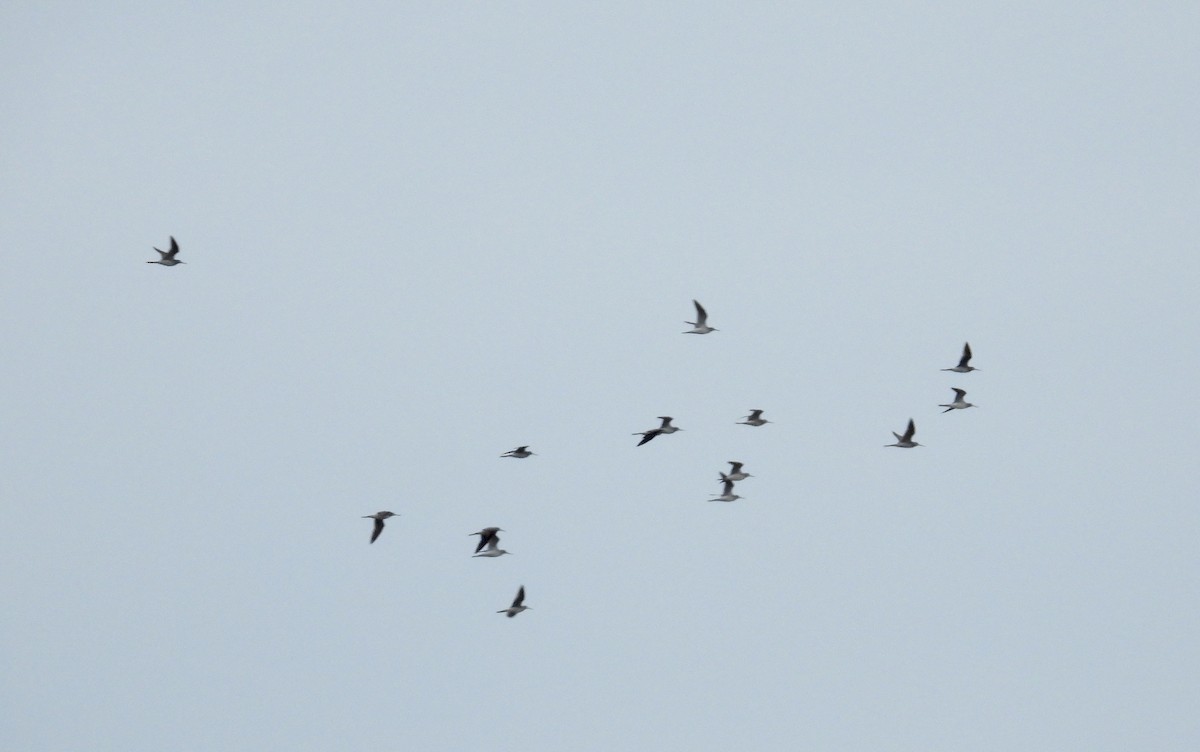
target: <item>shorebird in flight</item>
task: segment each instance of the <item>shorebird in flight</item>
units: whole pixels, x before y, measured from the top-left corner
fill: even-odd
[[[729,461],[731,468],[731,472],[727,474],[725,473],[720,473],[720,482],[731,481],[740,481],[752,476],[741,469],[744,463],[741,462]]]
[[[964,409],[978,406],[965,401],[966,390],[958,388],[952,388],[956,396],[953,402],[949,404],[943,404],[938,406],[947,408],[943,414],[952,410]]]
[[[683,333],[706,334],[718,330],[707,325],[707,314],[703,306],[697,300],[692,300],[696,310],[697,322],[686,322],[694,327],[690,330]]]
[[[912,448],[918,446],[924,446],[912,440],[915,433],[915,424],[911,417],[906,430],[902,436],[893,432],[894,437],[897,439],[897,443],[893,444],[885,445],[903,448]]]
[[[671,434],[683,429],[671,425],[672,417],[668,416],[658,416],[662,423],[659,427],[647,431],[634,433],[633,435],[640,435],[643,437],[636,446],[640,446],[650,441],[661,434]]]
[[[750,410],[750,414],[745,419],[737,423],[741,424],[759,427],[768,423],[771,422],[761,417],[763,410],[759,409]]]
[[[726,478],[723,484],[723,492],[719,495],[715,495],[715,498],[710,499],[709,501],[730,502],[743,498],[733,492],[734,484],[733,480]]]
[[[972,357],[972,352],[969,343],[965,343],[962,354],[958,365],[952,368],[944,369],[940,369],[943,371],[950,371],[960,373],[967,373],[978,369],[973,367],[968,364]]]
[[[368,518],[374,519],[374,528],[370,540],[372,544],[378,539],[384,528],[386,519],[398,515],[389,511],[381,511],[373,515],[362,516]]]
[[[525,589],[522,584],[519,589],[517,594],[510,607],[496,612],[499,613],[504,613],[507,617],[511,618],[531,607],[523,605],[525,594]]]
[[[502,528],[494,527],[486,527],[476,532],[469,535],[479,535],[480,539],[475,551],[476,555],[494,538],[496,538],[496,533],[503,532]]]
[[[473,557],[485,557],[492,558],[511,553],[503,549],[498,549],[499,537],[493,533],[488,539],[487,545],[486,549],[481,552],[477,552]],[[481,544],[483,542],[481,538]]]
[[[536,454],[528,450],[528,445],[520,446],[501,455],[501,457],[508,457],[522,459]]]
[[[160,255],[162,259],[155,261],[148,261],[147,263],[159,264],[166,266],[171,266],[186,263],[176,258],[180,250],[175,238],[170,236],[171,246],[169,251],[162,251],[156,247],[154,248]]]

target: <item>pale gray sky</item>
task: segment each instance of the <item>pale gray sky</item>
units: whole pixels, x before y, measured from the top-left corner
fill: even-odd
[[[460,750],[493,740],[497,750],[1194,751],[1200,744],[1196,379],[1200,8],[1194,3],[565,4],[169,4],[18,3],[0,12],[3,415],[0,746],[15,750]],[[705,504],[731,458],[753,473],[736,504]],[[474,561],[470,531],[500,524],[509,557]],[[718,333],[683,337],[692,297],[706,303]],[[634,448],[658,415],[673,415],[684,431]],[[925,449],[883,449],[912,416]],[[523,583],[533,610],[511,620],[497,614]],[[146,265],[175,235],[185,267]],[[400,512],[372,547],[365,513]],[[946,374],[970,339],[980,373]],[[980,409],[940,415],[958,385]],[[778,422],[759,429],[734,425],[752,407]],[[500,460],[516,444],[531,444],[537,458]]]

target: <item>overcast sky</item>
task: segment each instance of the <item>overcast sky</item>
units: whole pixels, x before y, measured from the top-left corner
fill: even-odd
[[[0,547],[0,746],[14,750],[569,750],[1190,751],[1200,748],[1197,450],[1200,7],[1193,3],[404,3],[22,3],[0,10],[0,305],[3,543]],[[751,471],[734,504],[706,503],[729,459]],[[471,531],[498,524],[509,557],[473,560]],[[693,297],[705,303],[718,333],[684,336]],[[922,449],[883,448],[912,416]],[[685,430],[634,447],[663,414]],[[969,339],[979,373],[945,374]],[[146,265],[176,236],[185,266]],[[524,583],[532,609],[511,620],[499,615]],[[981,407],[941,415],[956,386]],[[398,512],[373,546],[367,513]],[[759,429],[735,424],[753,407],[775,422]],[[498,457],[521,443],[539,454],[523,461]]]

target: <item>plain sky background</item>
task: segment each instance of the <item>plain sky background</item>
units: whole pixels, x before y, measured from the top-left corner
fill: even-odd
[[[1200,199],[1200,7],[1195,3],[134,3],[22,2],[0,10],[0,240],[3,325],[0,746],[9,750],[567,750],[1190,751],[1200,748],[1200,515],[1197,511],[1197,210]],[[735,504],[706,504],[728,459],[752,472]],[[499,524],[510,557],[472,560],[472,530]],[[716,334],[683,337],[693,297],[707,304]],[[925,449],[883,449],[912,416]],[[634,448],[662,414],[686,430]],[[147,265],[172,234],[186,266]],[[523,583],[532,609],[512,620],[497,615]],[[950,374],[965,339],[973,344],[979,373]],[[955,385],[981,408],[940,415]],[[366,513],[399,512],[374,546]],[[753,407],[777,422],[758,429],[734,424]],[[498,457],[520,443],[540,454],[522,462]]]

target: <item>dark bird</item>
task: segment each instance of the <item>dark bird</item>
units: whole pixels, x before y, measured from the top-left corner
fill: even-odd
[[[731,472],[727,474],[722,472],[720,475],[720,482],[731,481],[740,481],[752,476],[748,473],[742,471],[743,462],[729,461],[731,468]]]
[[[723,480],[723,492],[719,495],[713,495],[716,497],[708,501],[732,502],[742,497],[734,493],[734,488],[735,482],[726,476]]]
[[[510,619],[519,613],[530,608],[523,605],[525,594],[525,589],[522,584],[517,594],[510,607],[496,612],[499,613],[505,613]]]
[[[750,411],[750,414],[743,420],[737,423],[742,424],[758,427],[770,422],[762,417],[761,416],[764,411],[760,409],[755,409]]]
[[[981,370],[968,365],[972,357],[972,352],[969,343],[965,343],[960,361],[956,367],[940,370],[945,371],[950,371],[960,373],[967,373],[976,370]]]
[[[478,554],[492,539],[497,538],[497,533],[504,531],[500,528],[496,527],[486,527],[479,531],[469,535],[479,535],[480,539],[474,553]]]
[[[683,429],[671,425],[672,417],[668,416],[658,416],[662,423],[659,427],[647,431],[634,433],[633,435],[639,435],[643,437],[636,446],[643,445],[661,434],[671,434]]]
[[[395,513],[388,511],[381,511],[373,515],[362,516],[365,518],[370,518],[374,520],[374,528],[370,540],[372,544],[376,541],[382,532],[385,526],[385,520],[396,515]]]
[[[169,251],[163,251],[154,246],[154,248],[161,256],[160,260],[146,262],[149,263],[158,264],[166,266],[171,266],[186,263],[176,258],[180,250],[175,238],[170,236],[171,246]]]
[[[966,402],[964,398],[966,394],[965,390],[958,388],[951,388],[956,396],[954,401],[949,404],[943,404],[938,406],[948,408],[942,412],[945,413],[954,410],[964,409],[977,406],[972,403]]]
[[[897,443],[893,444],[885,445],[903,448],[912,448],[918,446],[923,446],[912,440],[915,433],[915,422],[910,418],[907,428],[903,436],[893,432],[893,436],[897,439]]]

